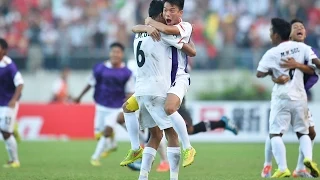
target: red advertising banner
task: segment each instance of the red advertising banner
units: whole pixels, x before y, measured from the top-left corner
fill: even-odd
[[[84,139],[93,138],[94,105],[76,105],[54,104],[20,104],[18,115],[19,127],[19,131],[21,132],[24,139],[63,139]]]

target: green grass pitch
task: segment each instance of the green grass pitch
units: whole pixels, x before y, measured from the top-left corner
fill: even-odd
[[[139,172],[132,171],[125,167],[120,167],[119,163],[125,155],[129,147],[129,143],[119,143],[117,152],[102,160],[102,167],[92,167],[89,162],[92,153],[93,153],[96,143],[95,141],[71,141],[69,142],[23,142],[19,144],[19,149],[21,165],[20,169],[0,169],[0,179],[3,180],[94,180],[133,180],[138,178]],[[184,180],[255,180],[260,179],[260,172],[263,165],[264,155],[264,144],[247,144],[235,143],[231,144],[211,143],[192,143],[197,151],[196,161],[190,166],[186,168],[181,167],[179,179]],[[298,144],[287,144],[287,157],[290,170],[295,169],[298,153]],[[149,176],[149,180],[162,180],[169,179],[169,173],[158,173],[154,170],[159,161],[158,157]],[[0,151],[2,163],[7,159],[7,154],[3,145]],[[319,157],[315,154],[315,160],[319,162]],[[315,144],[315,153],[317,148]]]

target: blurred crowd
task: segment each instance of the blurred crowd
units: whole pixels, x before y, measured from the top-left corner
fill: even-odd
[[[143,24],[147,13],[150,0],[0,0],[0,37],[6,38],[11,48],[10,55],[14,57],[24,57],[29,70],[54,67],[59,68],[66,66],[72,67],[73,59],[84,59],[75,62],[83,63],[93,57],[107,58],[108,45],[117,40],[127,46],[127,58],[132,58],[132,48],[133,34],[130,28],[136,24]],[[193,67],[200,69],[230,69],[237,68],[254,69],[264,51],[271,46],[269,38],[269,23],[271,17],[280,17],[290,20],[294,18],[298,18],[304,21],[307,29],[308,35],[306,43],[319,50],[320,43],[320,0],[185,0],[184,20],[194,24],[193,40],[196,45],[198,54],[193,61]]]

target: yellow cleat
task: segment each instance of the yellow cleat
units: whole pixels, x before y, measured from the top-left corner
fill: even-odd
[[[21,137],[20,134],[18,130],[18,123],[15,123],[13,133],[13,135],[18,143],[22,142],[21,141]]]
[[[192,147],[191,148],[184,150],[183,151],[183,167],[186,167],[190,165],[194,162],[194,158],[196,154],[196,150]]]
[[[142,158],[143,150],[142,146],[141,148],[140,146],[139,149],[135,151],[131,149],[129,151],[127,155],[124,160],[120,163],[120,166],[126,166],[131,163],[132,163],[137,160]]]
[[[93,158],[90,162],[92,166],[101,166],[101,164],[99,160],[93,160]]]
[[[3,165],[3,168],[19,168],[20,166],[20,162],[8,162],[8,163]]]
[[[314,177],[319,177],[319,173],[320,174],[318,167],[317,169],[317,165],[316,163],[311,161],[310,159],[306,158],[304,160],[304,165],[310,170],[310,174]]]
[[[99,140],[103,134],[101,133],[103,132],[98,132],[100,133],[95,133],[94,135],[96,140]]]
[[[291,173],[289,169],[286,169],[286,170],[282,172],[281,172],[278,168],[274,174],[273,174],[271,178],[279,178],[290,177],[291,175]]]
[[[108,157],[111,153],[117,151],[117,147],[114,147],[108,150],[103,152],[100,157],[104,158]]]

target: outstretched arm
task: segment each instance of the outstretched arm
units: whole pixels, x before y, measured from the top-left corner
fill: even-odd
[[[156,21],[149,17],[147,19],[146,17],[145,23],[148,25],[150,25],[154,27],[161,32],[165,34],[172,35],[180,35],[180,32],[178,27],[174,26],[169,26],[160,22]]]
[[[84,95],[91,89],[91,85],[88,84],[82,91],[80,95],[75,99],[74,100],[75,103],[80,103],[81,100]]]

